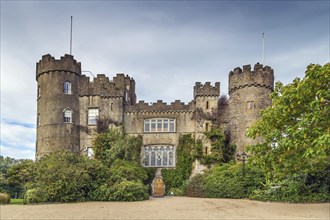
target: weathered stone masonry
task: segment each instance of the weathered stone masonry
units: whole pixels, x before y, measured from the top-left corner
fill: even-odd
[[[163,167],[175,167],[175,151],[180,134],[192,134],[197,137],[202,137],[204,132],[212,127],[212,121],[206,118],[196,119],[195,115],[197,111],[210,115],[218,115],[218,111],[223,113],[222,125],[230,132],[231,142],[237,145],[239,151],[245,146],[255,142],[245,136],[246,129],[259,118],[259,111],[271,104],[269,96],[273,89],[274,83],[274,73],[270,67],[256,64],[252,72],[249,64],[242,69],[238,67],[229,73],[229,103],[227,107],[219,107],[218,103],[220,92],[220,83],[216,82],[213,87],[209,81],[204,84],[197,81],[193,89],[193,100],[187,104],[177,100],[168,105],[160,100],[153,104],[149,104],[142,101],[137,102],[134,79],[124,74],[118,74],[111,80],[103,74],[96,77],[91,81],[89,77],[82,74],[81,65],[70,55],[66,55],[57,60],[47,53],[36,65],[36,78],[38,85],[37,113],[38,117],[36,152],[36,159],[59,149],[66,149],[79,153],[87,153],[92,146],[92,141],[97,133],[96,122],[107,121],[110,126],[123,126],[125,133],[132,135],[141,135],[143,139],[143,146],[141,146],[141,163],[146,166]],[[209,143],[204,141],[204,153],[209,154],[212,150]]]

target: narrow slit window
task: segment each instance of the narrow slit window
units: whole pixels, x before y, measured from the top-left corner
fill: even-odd
[[[205,124],[205,131],[209,131],[209,123],[207,121]]]

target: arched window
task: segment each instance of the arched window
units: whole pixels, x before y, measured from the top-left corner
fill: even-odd
[[[208,111],[209,107],[209,101],[206,101],[206,108]]]
[[[72,110],[68,109],[65,109],[64,112],[64,123],[72,123]]]
[[[71,82],[67,81],[66,80],[63,84],[63,93],[66,94],[72,94],[71,86]]]

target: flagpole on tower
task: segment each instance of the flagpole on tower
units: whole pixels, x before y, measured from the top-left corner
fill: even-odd
[[[70,34],[70,55],[72,55],[72,25],[73,21],[72,23],[73,17],[72,15],[71,17],[71,21]]]
[[[265,42],[264,33],[262,33],[262,61],[261,62],[264,66],[264,61],[265,59],[264,54],[265,50],[264,46],[265,48]]]

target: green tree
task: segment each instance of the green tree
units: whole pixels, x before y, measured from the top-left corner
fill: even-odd
[[[267,181],[275,181],[285,177],[296,173],[315,174],[319,172],[326,172],[327,167],[329,167],[330,137],[330,62],[323,66],[312,64],[308,66],[305,75],[303,79],[296,78],[293,82],[285,86],[279,82],[276,83],[275,90],[271,95],[272,101],[272,106],[266,109],[261,111],[262,118],[251,127],[248,131],[248,136],[254,138],[261,138],[263,142],[249,148],[253,156],[251,161],[263,169],[266,176]]]
[[[142,145],[142,140],[141,136],[131,136],[124,134],[121,130],[113,129],[108,132],[99,134],[94,140],[94,144],[93,146],[95,153],[95,158],[102,161],[109,166],[117,159],[127,160],[130,161],[139,162],[140,154],[140,149]]]
[[[108,169],[99,161],[90,159],[85,156],[81,156],[68,151],[58,151],[43,157],[34,164],[34,177],[27,185],[28,190],[26,194],[26,202],[63,202],[84,201],[90,199],[90,194],[109,176]]]
[[[26,160],[21,159],[23,160],[19,160],[19,162],[9,167],[7,171],[8,185],[10,189],[10,193],[12,197],[16,194],[16,196],[23,198],[23,194],[25,191],[25,187],[27,183],[33,179],[34,162],[32,160],[24,159]]]

